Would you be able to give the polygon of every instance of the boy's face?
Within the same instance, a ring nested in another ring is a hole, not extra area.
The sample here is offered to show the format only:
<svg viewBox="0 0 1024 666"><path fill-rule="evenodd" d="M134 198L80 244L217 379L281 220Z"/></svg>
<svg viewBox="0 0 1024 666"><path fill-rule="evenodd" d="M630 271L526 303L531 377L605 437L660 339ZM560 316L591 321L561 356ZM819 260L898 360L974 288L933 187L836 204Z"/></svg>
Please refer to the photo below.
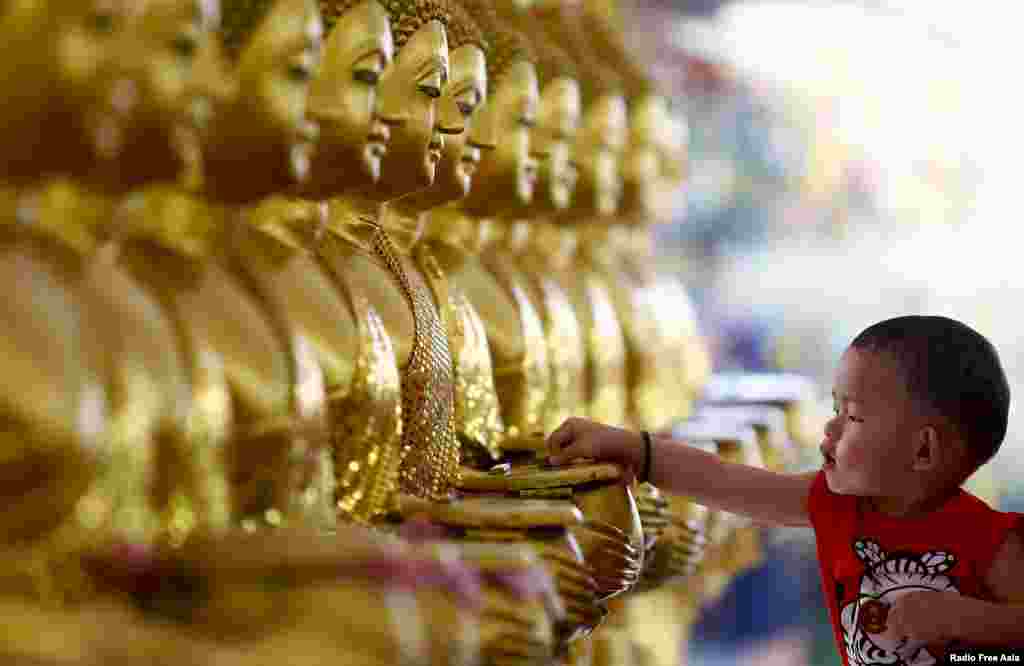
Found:
<svg viewBox="0 0 1024 666"><path fill-rule="evenodd" d="M827 424L821 449L825 459L824 469L829 488L835 493L867 496L898 497L914 487L913 460L914 436L927 423L909 394L900 368L889 354L849 348L840 360L833 392L835 415Z"/></svg>

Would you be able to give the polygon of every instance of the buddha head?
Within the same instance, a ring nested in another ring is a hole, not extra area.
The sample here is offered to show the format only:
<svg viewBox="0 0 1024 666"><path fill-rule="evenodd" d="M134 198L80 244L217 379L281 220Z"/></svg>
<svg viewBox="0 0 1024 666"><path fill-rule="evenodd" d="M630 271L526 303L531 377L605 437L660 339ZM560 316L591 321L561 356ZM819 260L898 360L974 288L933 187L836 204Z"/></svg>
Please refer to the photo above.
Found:
<svg viewBox="0 0 1024 666"><path fill-rule="evenodd" d="M476 142L472 130L477 112L486 101L488 81L487 74L487 45L480 29L462 6L451 4L447 31L450 57L450 79L439 100L438 129L444 136L444 144L433 185L426 189L406 196L393 203L411 213L425 211L463 198L470 192L483 147Z"/></svg>
<svg viewBox="0 0 1024 666"><path fill-rule="evenodd" d="M439 101L449 80L449 54L446 28L450 11L437 0L381 0L389 15L395 47L395 59L384 71L378 84L376 116L390 128L390 143L381 165L380 178L375 186L364 191L367 196L378 201L389 201L432 185L444 145L444 139L439 127L456 123L455 119L446 120L439 118Z"/></svg>
<svg viewBox="0 0 1024 666"><path fill-rule="evenodd" d="M527 15L521 18L531 29L523 31L528 34L537 57L537 69L540 88L540 99L536 124L531 133L530 147L539 164L537 186L532 207L536 212L545 213L565 210L571 202L576 180L576 171L571 159L570 151L580 121L581 109L580 87L575 67L569 55L532 22Z"/></svg>
<svg viewBox="0 0 1024 666"><path fill-rule="evenodd" d="M311 81L308 103L308 114L320 128L317 150L311 164L309 179L303 189L310 197L322 199L377 182L390 137L389 128L375 114L379 80L394 57L394 45L388 12L378 0L321 0L320 5L326 33L319 74Z"/></svg>
<svg viewBox="0 0 1024 666"><path fill-rule="evenodd" d="M91 173L98 160L115 157L123 145L121 120L135 105L135 88L122 78L120 50L132 15L139 11L138 4L124 0L26 0L5 4L0 29L6 52L0 67L0 82L5 98L0 110L0 142L4 147L0 161L3 178L16 182L33 182L43 174L81 175Z"/></svg>
<svg viewBox="0 0 1024 666"><path fill-rule="evenodd" d="M535 187L537 164L530 151L530 133L536 122L539 95L537 75L532 51L523 34L502 28L492 6L485 0L466 0L465 4L482 30L492 49L488 63L489 94L487 102L477 115L470 140L484 147L472 190L462 203L463 210L474 217L493 217L521 208L532 201Z"/></svg>
<svg viewBox="0 0 1024 666"><path fill-rule="evenodd" d="M203 144L203 176L207 195L222 202L238 204L251 202L272 194L287 191L304 180L308 173L311 153L317 136L317 126L307 118L306 108L310 82L318 70L323 25L315 0L222 0L221 49L211 51L211 58L224 57L227 64L219 69L230 73L231 86L220 88L231 95L220 99L218 108L207 124Z"/></svg>
<svg viewBox="0 0 1024 666"><path fill-rule="evenodd" d="M623 188L622 215L635 221L650 220L658 217L668 181L674 178L670 172L678 167L679 153L675 145L676 137L666 98L659 94L648 75L623 43L621 37L605 17L596 13L583 15L582 21L604 63L615 70L622 79L629 99L628 135L623 155L622 168Z"/></svg>
<svg viewBox="0 0 1024 666"><path fill-rule="evenodd" d="M572 205L567 212L568 219L603 217L611 215L617 211L621 197L620 154L625 142L627 112L621 77L597 60L586 35L586 30L577 7L570 7L554 1L537 4L531 12L550 38L565 46L575 65L579 76L583 113L580 125L573 142L571 153L578 177Z"/></svg>
<svg viewBox="0 0 1024 666"><path fill-rule="evenodd" d="M188 142L195 138L188 132L192 125L190 115L196 108L191 81L196 71L195 64L206 43L216 40L214 30L219 19L219 4L214 0L146 0L136 4L136 9L129 18L119 55L120 85L128 87L134 99L134 112L125 115L121 123L121 149L116 160L102 164L93 174L107 189L129 189L156 181L174 181L181 175L187 156Z"/></svg>

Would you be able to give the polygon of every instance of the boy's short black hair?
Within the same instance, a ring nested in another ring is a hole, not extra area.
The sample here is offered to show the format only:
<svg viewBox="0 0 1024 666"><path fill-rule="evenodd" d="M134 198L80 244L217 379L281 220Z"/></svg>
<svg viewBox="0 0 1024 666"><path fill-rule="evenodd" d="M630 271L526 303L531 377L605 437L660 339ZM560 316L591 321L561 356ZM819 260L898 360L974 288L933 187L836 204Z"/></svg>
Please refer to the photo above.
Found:
<svg viewBox="0 0 1024 666"><path fill-rule="evenodd" d="M947 418L959 429L973 458L972 468L968 474L987 462L997 453L1006 435L1011 390L995 348L984 336L963 323L942 316L903 316L879 322L861 332L851 344L852 348L892 354L905 375L910 395Z"/></svg>

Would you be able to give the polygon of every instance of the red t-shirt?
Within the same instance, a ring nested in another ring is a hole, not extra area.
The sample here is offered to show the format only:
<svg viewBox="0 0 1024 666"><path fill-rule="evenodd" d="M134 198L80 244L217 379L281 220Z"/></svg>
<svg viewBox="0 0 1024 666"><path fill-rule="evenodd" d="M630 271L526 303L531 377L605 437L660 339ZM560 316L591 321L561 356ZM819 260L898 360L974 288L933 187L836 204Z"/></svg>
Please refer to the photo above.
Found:
<svg viewBox="0 0 1024 666"><path fill-rule="evenodd" d="M859 509L856 496L835 494L828 488L824 470L815 477L808 499L808 513L815 533L823 588L838 648L846 666L874 664L913 666L938 663L941 656L920 643L904 643L902 636L894 636L884 627L884 604L907 592L927 590L948 591L994 602L984 581L997 551L1011 529L1024 515L993 510L982 500L962 489L935 512L917 518L894 518L881 513Z"/></svg>

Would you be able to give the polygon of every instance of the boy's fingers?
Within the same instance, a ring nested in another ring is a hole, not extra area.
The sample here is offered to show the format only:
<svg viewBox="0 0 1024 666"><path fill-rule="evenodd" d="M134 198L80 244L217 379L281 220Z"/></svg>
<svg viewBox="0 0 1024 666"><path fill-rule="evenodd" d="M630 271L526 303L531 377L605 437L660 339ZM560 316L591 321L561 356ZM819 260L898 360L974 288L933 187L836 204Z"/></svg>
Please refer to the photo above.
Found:
<svg viewBox="0 0 1024 666"><path fill-rule="evenodd" d="M547 444L549 451L553 454L559 454L563 449L571 444L574 436L573 419L568 419L549 436Z"/></svg>
<svg viewBox="0 0 1024 666"><path fill-rule="evenodd" d="M580 458L590 458L594 457L591 452L592 448L589 441L585 440L576 440L560 451L556 454L550 455L548 459L551 464L560 464L572 460Z"/></svg>

